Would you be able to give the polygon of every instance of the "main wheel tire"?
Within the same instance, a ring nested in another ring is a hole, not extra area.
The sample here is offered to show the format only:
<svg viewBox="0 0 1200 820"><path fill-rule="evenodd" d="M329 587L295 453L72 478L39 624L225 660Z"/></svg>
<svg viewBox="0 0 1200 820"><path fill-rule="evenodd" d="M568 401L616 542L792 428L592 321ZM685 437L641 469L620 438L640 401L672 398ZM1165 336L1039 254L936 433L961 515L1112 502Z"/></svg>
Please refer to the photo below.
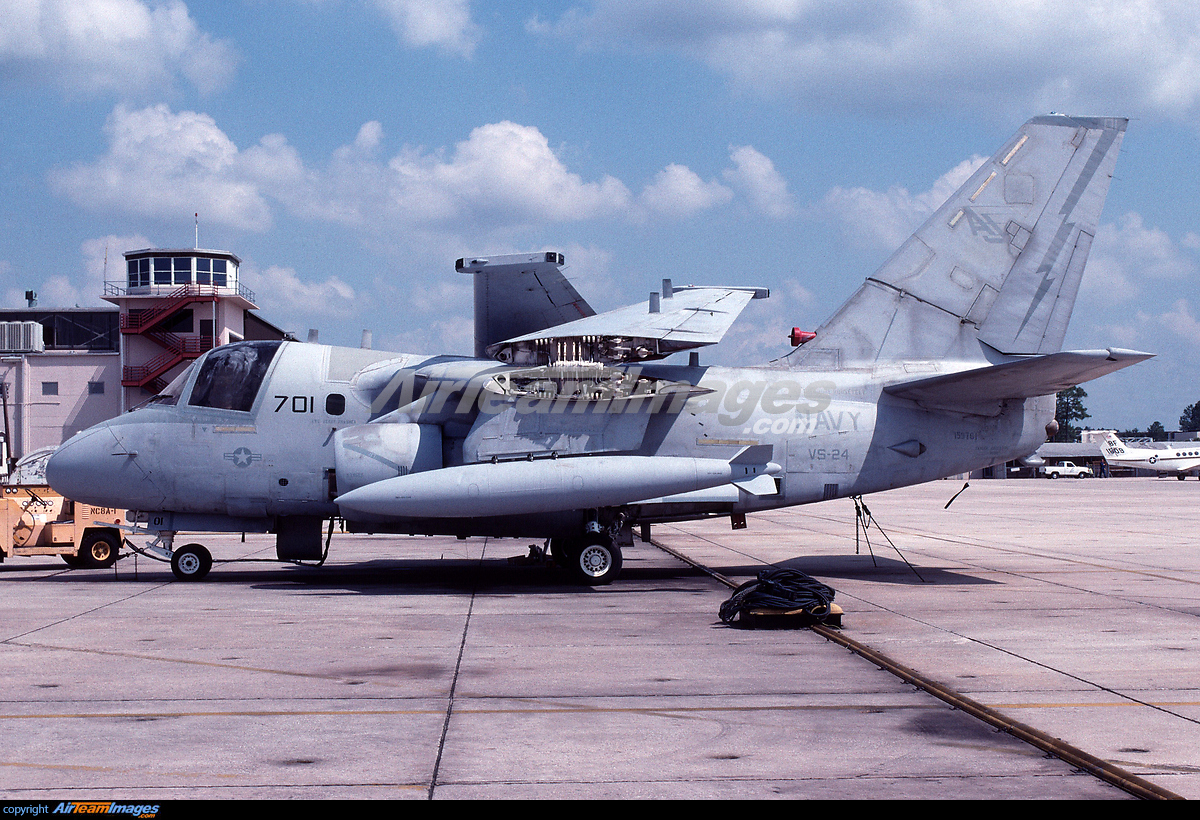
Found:
<svg viewBox="0 0 1200 820"><path fill-rule="evenodd" d="M110 567L116 562L121 542L119 537L109 532L100 531L86 533L81 542L78 557L79 565L83 567L97 569Z"/></svg>
<svg viewBox="0 0 1200 820"><path fill-rule="evenodd" d="M204 578L210 570L212 565L211 553L204 546L197 544L189 544L173 552L171 563L172 570L177 579L183 581L198 581Z"/></svg>
<svg viewBox="0 0 1200 820"><path fill-rule="evenodd" d="M591 586L607 585L619 576L623 563L621 551L610 539L604 536L590 536L575 546L570 555L569 566L573 576L583 584Z"/></svg>

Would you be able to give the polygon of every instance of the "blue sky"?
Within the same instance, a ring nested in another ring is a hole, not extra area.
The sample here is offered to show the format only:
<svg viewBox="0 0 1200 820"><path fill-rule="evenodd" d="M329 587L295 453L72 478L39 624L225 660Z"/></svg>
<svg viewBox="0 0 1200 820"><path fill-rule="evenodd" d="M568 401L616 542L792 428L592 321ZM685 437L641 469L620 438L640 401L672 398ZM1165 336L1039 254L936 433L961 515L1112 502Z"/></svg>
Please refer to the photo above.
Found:
<svg viewBox="0 0 1200 820"><path fill-rule="evenodd" d="M0 11L0 303L18 308L31 287L45 306L97 305L104 277L121 280L121 251L150 246L191 247L197 210L201 245L236 252L265 317L302 337L314 327L326 343L355 345L368 328L378 348L426 352L470 352L471 281L452 270L458 256L549 249L562 250L577 288L600 310L644 298L661 280L769 286L772 299L752 303L708 362L759 361L784 351L789 328L818 326L941 200L1028 117L1047 112L1132 117L1067 341L1068 348L1127 347L1159 354L1153 360L1086 385L1093 426L1125 428L1159 420L1172 430L1185 405L1200 400L1200 205L1197 196L1200 99L1200 5L1152 0L997 4L973 0L818 3L804 0L586 0L562 2L456 0L8 0Z"/></svg>

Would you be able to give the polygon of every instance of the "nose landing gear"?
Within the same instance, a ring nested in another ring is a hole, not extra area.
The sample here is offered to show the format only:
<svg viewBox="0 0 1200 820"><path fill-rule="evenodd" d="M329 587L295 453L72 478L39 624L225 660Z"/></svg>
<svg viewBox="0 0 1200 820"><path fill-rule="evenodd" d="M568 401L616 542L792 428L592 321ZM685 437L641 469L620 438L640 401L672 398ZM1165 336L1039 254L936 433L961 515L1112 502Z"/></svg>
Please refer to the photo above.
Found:
<svg viewBox="0 0 1200 820"><path fill-rule="evenodd" d="M192 543L177 549L172 548L176 532L159 531L153 539L141 549L131 544L136 552L159 561L169 561L174 576L180 581L200 581L210 572L213 563L211 553L203 545Z"/></svg>
<svg viewBox="0 0 1200 820"><path fill-rule="evenodd" d="M171 563L172 572L179 581L198 581L204 578L210 570L212 565L212 558L210 552L203 546L199 544L189 544L172 552Z"/></svg>

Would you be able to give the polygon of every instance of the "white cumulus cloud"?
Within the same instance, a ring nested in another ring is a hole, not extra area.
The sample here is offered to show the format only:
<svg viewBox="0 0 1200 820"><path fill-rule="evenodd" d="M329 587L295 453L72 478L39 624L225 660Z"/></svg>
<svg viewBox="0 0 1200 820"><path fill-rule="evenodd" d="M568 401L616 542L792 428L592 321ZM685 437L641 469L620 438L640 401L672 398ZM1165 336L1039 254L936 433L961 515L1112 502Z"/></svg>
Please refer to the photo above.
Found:
<svg viewBox="0 0 1200 820"><path fill-rule="evenodd" d="M881 192L861 187L849 188L836 187L828 191L819 209L840 224L845 231L871 249L890 251L895 249L939 207L987 160L983 157L975 156L960 163L936 180L928 191L912 194L904 187L893 187Z"/></svg>
<svg viewBox="0 0 1200 820"><path fill-rule="evenodd" d="M653 182L644 188L639 200L650 211L676 217L684 217L729 201L733 195L733 191L714 180L706 182L684 165L670 164L658 173Z"/></svg>
<svg viewBox="0 0 1200 820"><path fill-rule="evenodd" d="M31 289L37 293L39 305L57 307L112 307L102 300L106 281L121 285L125 283L126 271L123 252L151 247L151 241L141 234L121 236L109 235L86 240L81 243L81 269L73 274L57 273L40 279L41 274L25 274L18 278L7 263L0 261L0 281L5 284L0 300L6 308L25 308L24 290Z"/></svg>
<svg viewBox="0 0 1200 820"><path fill-rule="evenodd" d="M631 197L626 187L610 175L589 183L566 167L537 128L505 121L477 127L450 151L406 147L390 159L379 156L383 129L376 121L363 125L353 143L338 149L325 169L308 166L282 135L270 135L245 152L247 174L259 187L299 216L355 227L374 234L393 232L400 225L423 231L462 231L482 233L615 215L627 207Z"/></svg>
<svg viewBox="0 0 1200 820"><path fill-rule="evenodd" d="M1175 301L1170 310L1163 313L1159 318L1165 328L1180 338L1194 345L1200 345L1200 321L1193 315L1189 302L1182 298Z"/></svg>
<svg viewBox="0 0 1200 820"><path fill-rule="evenodd" d="M349 228L371 247L409 250L417 246L495 246L518 233L567 223L610 219L640 221L650 214L667 219L684 219L733 201L736 187L755 210L778 218L793 208L786 184L768 158L749 146L730 148L732 165L722 173L729 186L716 179L705 180L683 164L669 163L635 196L622 181L605 173L590 181L571 169L537 127L504 121L479 126L453 146L430 149L409 145L389 154L383 124L373 120L362 125L352 140L333 151L322 165L302 156L283 134L269 134L242 150L209 115L193 111L174 111L162 104L139 109L118 105L106 120L107 150L95 159L53 169L49 175L51 186L59 194L84 207L177 222L197 211L205 222L251 231L269 230L281 211L303 220Z"/></svg>
<svg viewBox="0 0 1200 820"><path fill-rule="evenodd" d="M1194 281L1200 270L1193 256L1194 248L1189 247L1188 235L1178 243L1160 228L1146 225L1142 216L1135 212L1128 212L1114 222L1101 225L1088 260L1087 271L1081 285L1080 298L1087 301L1092 310L1099 312L1117 306L1119 310L1128 310L1127 303L1153 293L1162 293L1164 289L1185 288L1188 280Z"/></svg>
<svg viewBox="0 0 1200 820"><path fill-rule="evenodd" d="M165 104L133 111L120 104L108 118L105 129L109 139L109 152L93 163L81 163L51 171L50 182L56 191L85 207L130 212L144 216L175 219L197 212L217 223L263 230L271 223L270 210L253 182L248 180L237 148L208 115L187 111L174 114Z"/></svg>
<svg viewBox="0 0 1200 820"><path fill-rule="evenodd" d="M468 0L374 0L374 5L388 18L396 32L407 45L417 47L434 46L449 52L467 56L471 55L481 35L479 28L472 20Z"/></svg>
<svg viewBox="0 0 1200 820"><path fill-rule="evenodd" d="M289 319L298 316L314 316L332 318L344 318L353 315L356 311L354 288L338 277L332 276L320 282L314 282L300 276L294 268L271 265L262 271L250 264L245 264L238 270L242 281L254 290L256 298L265 312Z"/></svg>
<svg viewBox="0 0 1200 820"><path fill-rule="evenodd" d="M1200 5L1169 0L1097 0L1084 4L1037 0L1008 4L979 0L899 0L889 3L855 0L833 4L808 0L696 0L686 4L649 0L595 0L586 8L574 7L553 22L531 22L529 31L560 36L589 48L672 50L705 62L742 87L826 109L880 113L955 108L1011 117L1050 110L1119 115L1146 114L1187 119L1195 116L1200 98Z"/></svg>
<svg viewBox="0 0 1200 820"><path fill-rule="evenodd" d="M584 182L579 175L570 172L549 146L547 138L535 127L505 121L475 128L467 140L458 143L449 162L434 161L432 157L398 157L389 165L401 183L400 190L407 196L420 197L430 194L432 186L450 193L459 213L485 214L510 213L527 219L566 221L608 215L625 207L629 199L629 192L619 180L607 175L598 182Z"/></svg>
<svg viewBox="0 0 1200 820"><path fill-rule="evenodd" d="M786 180L778 173L770 159L752 147L748 146L731 146L730 155L735 167L724 170L723 175L726 180L745 195L756 211L779 220L795 213L795 205L787 187Z"/></svg>
<svg viewBox="0 0 1200 820"><path fill-rule="evenodd" d="M142 0L6 0L0 15L0 78L27 83L53 82L71 93L119 92L123 94L169 88L182 78L205 94L226 86L238 63L236 52L226 40L218 40L199 29L182 0L149 3Z"/></svg>

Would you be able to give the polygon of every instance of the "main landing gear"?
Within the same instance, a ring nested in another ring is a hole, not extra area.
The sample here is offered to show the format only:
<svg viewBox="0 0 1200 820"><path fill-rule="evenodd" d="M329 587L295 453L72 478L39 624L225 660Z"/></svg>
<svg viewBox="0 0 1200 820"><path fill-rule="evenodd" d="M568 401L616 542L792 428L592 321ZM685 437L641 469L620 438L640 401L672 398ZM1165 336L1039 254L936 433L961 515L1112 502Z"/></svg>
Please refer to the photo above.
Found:
<svg viewBox="0 0 1200 820"><path fill-rule="evenodd" d="M589 520L583 535L575 538L555 539L551 541L551 553L557 563L565 567L574 580L590 587L611 584L619 575L623 566L622 545L632 546L632 529L628 526L602 528L596 520Z"/></svg>
<svg viewBox="0 0 1200 820"><path fill-rule="evenodd" d="M556 561L563 565L575 580L589 586L609 585L620 573L623 561L621 550L606 533L595 533L579 539L573 539L564 544L552 543L552 552Z"/></svg>

